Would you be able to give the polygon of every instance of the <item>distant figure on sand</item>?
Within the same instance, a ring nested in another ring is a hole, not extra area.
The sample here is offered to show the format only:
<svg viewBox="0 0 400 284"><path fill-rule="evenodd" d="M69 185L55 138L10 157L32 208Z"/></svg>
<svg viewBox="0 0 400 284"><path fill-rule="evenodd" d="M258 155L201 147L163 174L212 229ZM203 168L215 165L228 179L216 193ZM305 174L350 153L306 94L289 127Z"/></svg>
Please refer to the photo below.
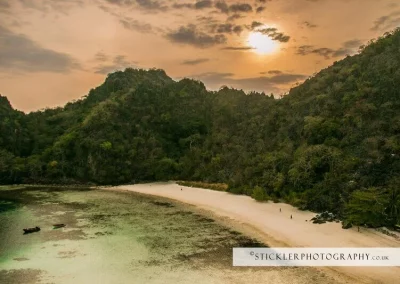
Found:
<svg viewBox="0 0 400 284"><path fill-rule="evenodd" d="M181 190L182 192L182 187Z"/></svg>
<svg viewBox="0 0 400 284"><path fill-rule="evenodd" d="M281 209L280 207L280 211L281 213Z"/></svg>
<svg viewBox="0 0 400 284"><path fill-rule="evenodd" d="M292 220L292 215L290 217Z"/></svg>

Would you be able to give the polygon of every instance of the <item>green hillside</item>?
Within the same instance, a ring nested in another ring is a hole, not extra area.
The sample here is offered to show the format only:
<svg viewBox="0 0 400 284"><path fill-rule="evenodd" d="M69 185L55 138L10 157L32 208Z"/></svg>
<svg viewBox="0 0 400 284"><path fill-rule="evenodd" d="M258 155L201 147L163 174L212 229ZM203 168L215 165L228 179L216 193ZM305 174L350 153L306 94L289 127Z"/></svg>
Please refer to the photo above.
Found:
<svg viewBox="0 0 400 284"><path fill-rule="evenodd" d="M90 91L87 96L64 107L26 114L13 110L5 97L0 97L0 183L80 183L113 184L174 179L227 183L231 192L250 195L259 200L281 199L300 207L317 211L328 210L338 214L355 224L366 224L371 226L396 225L400 220L400 30L396 30L362 48L359 54L344 59L323 70L291 91L284 98L277 100L259 93L246 94L238 90L223 88L217 92L207 91L203 83L187 78L176 83L161 70L140 70L130 69L110 74L102 85Z"/></svg>

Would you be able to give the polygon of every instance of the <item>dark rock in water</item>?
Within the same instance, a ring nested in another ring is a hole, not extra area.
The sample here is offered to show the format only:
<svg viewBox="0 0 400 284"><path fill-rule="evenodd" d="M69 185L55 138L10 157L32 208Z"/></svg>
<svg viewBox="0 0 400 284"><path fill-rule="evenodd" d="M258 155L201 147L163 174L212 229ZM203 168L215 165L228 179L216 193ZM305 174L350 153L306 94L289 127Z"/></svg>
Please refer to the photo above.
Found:
<svg viewBox="0 0 400 284"><path fill-rule="evenodd" d="M154 202L150 202L153 204L159 206L170 208L175 207L173 204L166 202L152 201Z"/></svg>
<svg viewBox="0 0 400 284"><path fill-rule="evenodd" d="M19 261L26 261L30 259L27 258L21 257L19 258L15 258L12 260Z"/></svg>
<svg viewBox="0 0 400 284"><path fill-rule="evenodd" d="M342 228L344 229L348 229L352 227L352 224L351 223L347 221L343 221L342 224Z"/></svg>
<svg viewBox="0 0 400 284"><path fill-rule="evenodd" d="M55 224L53 225L54 229L62 228L66 226L65 224Z"/></svg>
<svg viewBox="0 0 400 284"><path fill-rule="evenodd" d="M23 228L24 234L28 234L40 231L40 227L36 227L32 228L28 228L24 229Z"/></svg>

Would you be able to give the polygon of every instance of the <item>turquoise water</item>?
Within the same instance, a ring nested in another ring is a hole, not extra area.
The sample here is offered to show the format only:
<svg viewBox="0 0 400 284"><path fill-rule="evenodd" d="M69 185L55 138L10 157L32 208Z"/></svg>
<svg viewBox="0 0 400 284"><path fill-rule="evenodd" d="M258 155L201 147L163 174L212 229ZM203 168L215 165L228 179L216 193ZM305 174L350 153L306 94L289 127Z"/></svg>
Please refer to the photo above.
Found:
<svg viewBox="0 0 400 284"><path fill-rule="evenodd" d="M215 220L200 214L191 207L164 199L150 197L129 192L119 192L107 190L44 188L0 188L0 282L9 284L18 283L94 283L99 284L142 283L265 283L266 278L275 283L309 283L308 279L312 276L316 283L331 283L323 275L307 269L285 268L266 268L252 269L232 267L232 247L252 247L262 245L232 229L225 227ZM23 235L22 228L40 226L41 232ZM65 223L66 228L54 229L52 224Z"/></svg>
<svg viewBox="0 0 400 284"><path fill-rule="evenodd" d="M252 242L236 232L220 226L210 219L185 209L183 205L131 193L81 189L29 188L21 188L13 190L0 190L0 265L0 277L8 281L0 283L125 283L129 280L150 282L160 279L160 283L169 278L171 282L180 281L187 275L191 278L199 277L206 281L208 276L200 271L209 265L220 265L225 266L230 264L230 247ZM40 226L41 232L23 235L22 228ZM67 227L54 230L52 224L65 223ZM207 263L220 255L218 262ZM214 281L210 276L210 284Z"/></svg>

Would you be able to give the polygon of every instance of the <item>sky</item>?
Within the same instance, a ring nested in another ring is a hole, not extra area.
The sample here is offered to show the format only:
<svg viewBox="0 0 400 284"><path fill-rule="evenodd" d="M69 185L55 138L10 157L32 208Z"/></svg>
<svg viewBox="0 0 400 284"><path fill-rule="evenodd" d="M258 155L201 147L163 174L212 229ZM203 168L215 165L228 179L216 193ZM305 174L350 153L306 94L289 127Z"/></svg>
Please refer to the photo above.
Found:
<svg viewBox="0 0 400 284"><path fill-rule="evenodd" d="M209 90L217 90L224 85L246 91L263 91L268 94L273 93L278 97L320 70L345 57L357 53L359 47L400 25L400 2L395 0L229 0L11 0L0 0L0 94L8 97L14 108L27 112L64 105L85 95L93 88L103 83L108 73L129 67L138 68L162 68L172 79L193 78L203 81Z"/></svg>

